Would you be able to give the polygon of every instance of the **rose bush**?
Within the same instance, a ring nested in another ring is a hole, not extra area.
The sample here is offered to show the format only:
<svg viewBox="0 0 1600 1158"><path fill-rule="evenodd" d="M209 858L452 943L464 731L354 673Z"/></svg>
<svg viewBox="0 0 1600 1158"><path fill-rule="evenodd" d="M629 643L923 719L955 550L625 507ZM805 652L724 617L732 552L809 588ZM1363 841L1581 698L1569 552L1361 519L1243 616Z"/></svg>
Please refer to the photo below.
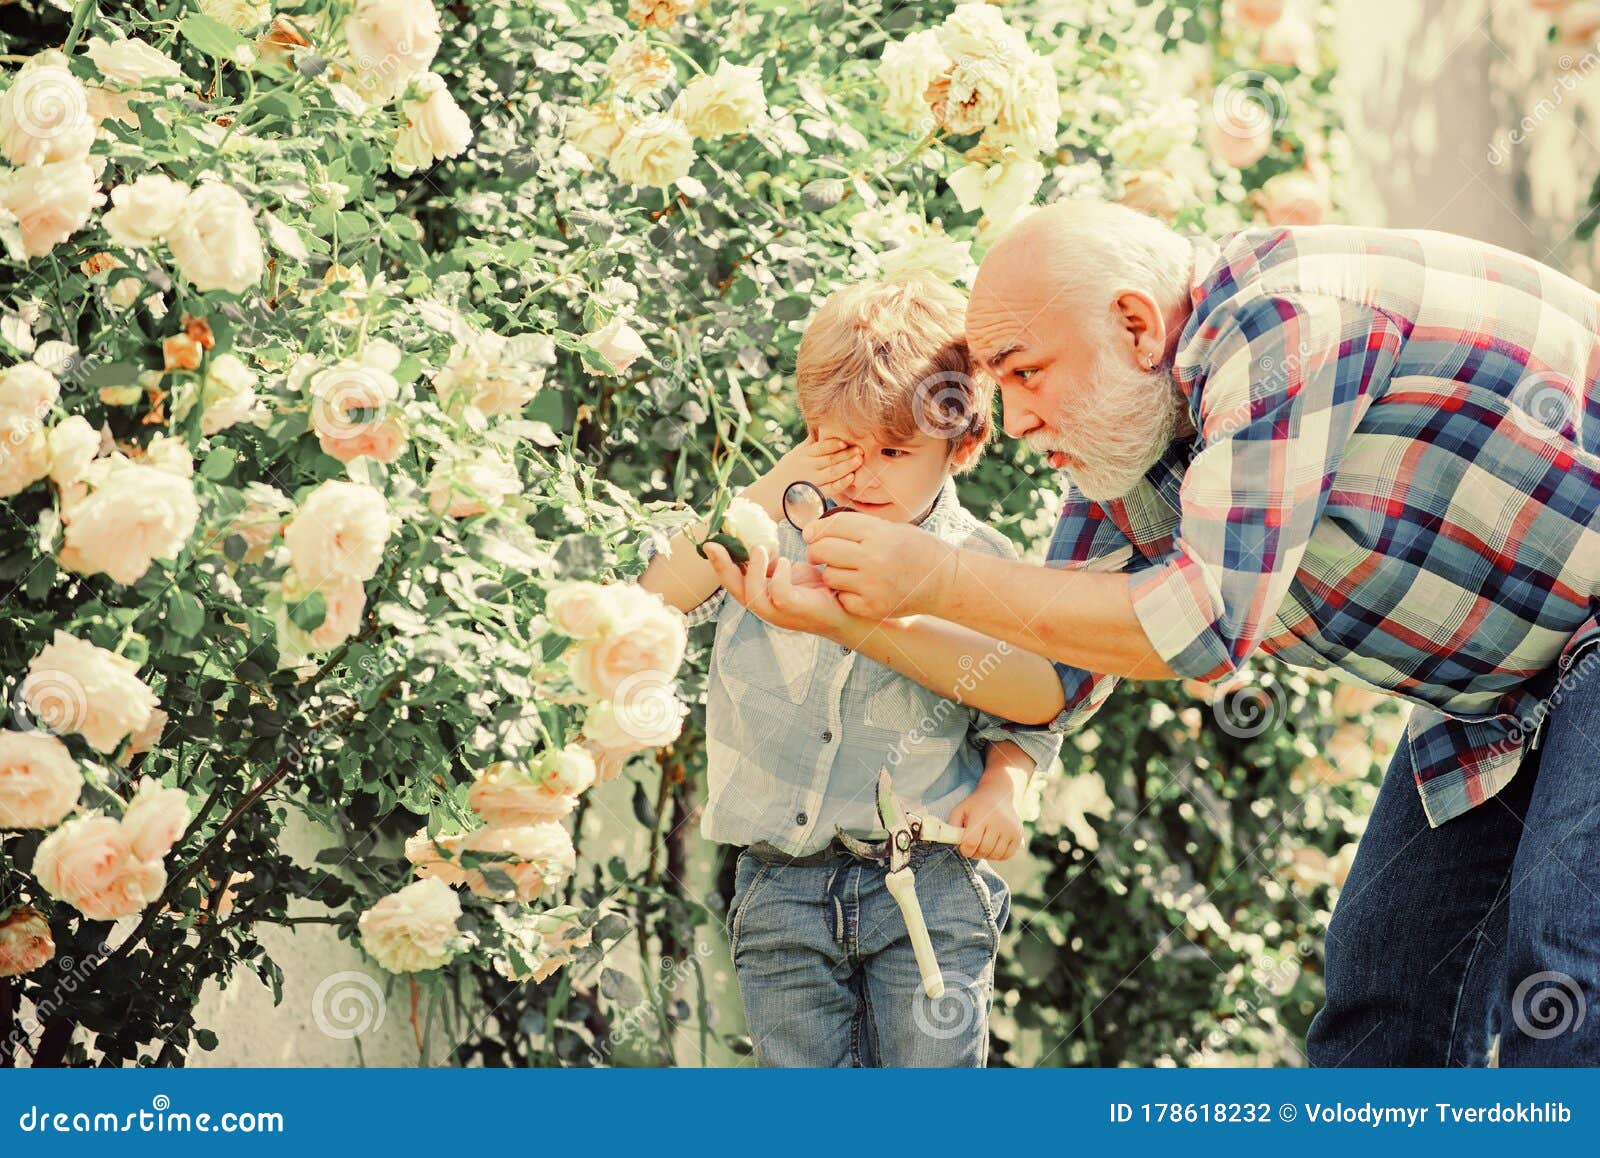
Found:
<svg viewBox="0 0 1600 1158"><path fill-rule="evenodd" d="M622 582L640 567L639 543L764 467L798 430L785 378L805 316L830 288L856 277L914 269L965 282L989 238L1030 203L1074 196L1117 197L1197 230L1313 218L1335 201L1340 146L1320 39L1283 33L1268 7L1069 0L907 9L692 5L338 0L126 6L23 0L0 8L0 50L13 62L0 97L0 235L13 288L0 318L3 665L8 718L0 740L0 1049L16 1062L174 1063L215 1038L192 1014L200 985L245 970L280 983L258 935L267 926L325 920L411 991L420 1032L460 1001L476 1011L449 1043L463 1063L672 1061L685 1026L737 1042L700 951L721 904L690 884L702 743L696 707L705 651L674 612ZM1022 891L997 1026L1008 1059L1187 1060L1232 990L1221 980L1260 947L1300 942L1321 918L1244 887L1290 868L1331 889L1365 781L1297 790L1280 770L1319 751L1318 692L1297 691L1254 745L1216 744L1208 727L1122 730L1150 701L1123 691L1043 793L1035 891ZM1210 961L1163 955L1158 967L1182 978L1134 1033L1088 1035L1074 1020L1152 950L1136 940L1184 919ZM962 482L969 504L1027 545L1047 535L1055 482L1015 448L1002 448ZM590 852L619 819L587 807L596 784L631 776L642 858ZM1226 801L1231 822L1146 805L1145 791L1183 764ZM309 866L280 843L290 807L324 826L335 846ZM1336 802L1257 849L1268 820L1326 791ZM1228 884L1241 907L1195 923L1181 898ZM1057 885L1086 874L1103 892L1065 913ZM1149 872L1161 888L1117 894L1117 880ZM1072 963L1075 939L1096 946L1093 968ZM1193 708L1172 689L1158 689L1177 719Z"/></svg>

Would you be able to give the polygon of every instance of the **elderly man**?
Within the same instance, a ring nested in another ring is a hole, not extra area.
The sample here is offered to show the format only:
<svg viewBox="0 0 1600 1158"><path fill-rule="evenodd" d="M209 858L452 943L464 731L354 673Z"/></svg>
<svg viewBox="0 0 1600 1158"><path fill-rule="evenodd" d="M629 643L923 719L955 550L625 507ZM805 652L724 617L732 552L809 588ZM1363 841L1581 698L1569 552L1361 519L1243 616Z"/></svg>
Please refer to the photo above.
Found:
<svg viewBox="0 0 1600 1158"><path fill-rule="evenodd" d="M1312 1025L1307 1052L1315 1065L1483 1064L1498 1033L1501 1064L1598 1063L1600 970L1600 689L1573 660L1596 639L1600 536L1600 295L1547 267L1495 247L1440 233L1334 227L1246 229L1213 245L1116 206L1072 202L1041 210L1014 227L984 259L966 320L972 361L999 379L1006 432L1041 450L1071 483L1045 568L954 549L915 528L845 513L810 527L811 558L845 612L886 627L939 619L1054 660L1066 702L1051 728L1079 727L1121 677L1227 680L1258 651L1399 695L1412 704L1406 740L1396 752L1328 932L1326 1005ZM787 583L757 595L780 618L798 590Z"/></svg>

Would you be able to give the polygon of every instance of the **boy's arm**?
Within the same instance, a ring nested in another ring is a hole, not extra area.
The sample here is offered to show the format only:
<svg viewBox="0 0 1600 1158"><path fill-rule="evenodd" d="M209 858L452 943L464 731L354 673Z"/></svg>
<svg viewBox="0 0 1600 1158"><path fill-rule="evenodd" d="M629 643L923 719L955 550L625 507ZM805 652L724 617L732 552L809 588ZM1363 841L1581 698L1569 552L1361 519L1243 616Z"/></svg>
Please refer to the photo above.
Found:
<svg viewBox="0 0 1600 1158"><path fill-rule="evenodd" d="M810 480L831 497L848 484L860 461L860 451L834 438L821 443L809 436L742 492L743 496L761 506L773 520L783 519L782 498L785 489L795 481ZM694 544L706 537L704 518L677 531L670 540L668 550L654 555L639 580L640 587L660 595L668 604L686 613L703 604L722 585L710 563L698 555Z"/></svg>
<svg viewBox="0 0 1600 1158"><path fill-rule="evenodd" d="M1018 810L1018 802L1035 767L1034 759L1012 741L1000 741L987 744L984 774L971 794L955 806L950 815L950 822L967 829L959 848L964 855L976 859L1006 860L1022 847L1024 833Z"/></svg>

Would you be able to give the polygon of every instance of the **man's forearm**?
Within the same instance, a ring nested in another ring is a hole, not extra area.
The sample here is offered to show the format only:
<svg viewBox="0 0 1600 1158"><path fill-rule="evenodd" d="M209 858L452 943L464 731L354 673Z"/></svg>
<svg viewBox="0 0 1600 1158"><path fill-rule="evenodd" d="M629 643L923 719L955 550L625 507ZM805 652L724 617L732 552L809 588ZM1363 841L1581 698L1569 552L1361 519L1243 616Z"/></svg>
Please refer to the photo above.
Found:
<svg viewBox="0 0 1600 1158"><path fill-rule="evenodd" d="M1057 569L956 549L937 589L931 614L1026 650L1098 674L1140 679L1179 678L1151 645L1133 609L1125 574Z"/></svg>
<svg viewBox="0 0 1600 1158"><path fill-rule="evenodd" d="M952 700L1016 723L1035 725L1051 722L1066 705L1061 683L1049 660L957 624L925 616L915 616L878 623L854 618L831 634L834 640Z"/></svg>

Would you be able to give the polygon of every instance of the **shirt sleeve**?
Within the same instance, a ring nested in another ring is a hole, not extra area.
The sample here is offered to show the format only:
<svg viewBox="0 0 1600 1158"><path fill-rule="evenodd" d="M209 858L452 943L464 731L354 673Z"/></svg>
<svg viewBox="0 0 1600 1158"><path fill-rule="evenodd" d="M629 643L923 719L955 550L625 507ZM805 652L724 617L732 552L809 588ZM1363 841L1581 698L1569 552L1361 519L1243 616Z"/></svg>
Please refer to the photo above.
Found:
<svg viewBox="0 0 1600 1158"><path fill-rule="evenodd" d="M1181 487L1181 515L1170 555L1129 579L1134 610L1154 648L1177 675L1207 681L1221 680L1239 668L1265 637L1298 569L1351 436L1369 404L1371 384L1386 380L1400 342L1400 329L1387 313L1334 296L1285 293L1222 306L1208 319L1200 338L1206 345L1194 385L1200 399L1197 420L1204 445L1190 463Z"/></svg>
<svg viewBox="0 0 1600 1158"><path fill-rule="evenodd" d="M719 586L712 594L686 613L687 626L691 628L715 620L722 608L727 597L726 590ZM638 554L646 569L659 551L659 544L654 536L647 534L638 541Z"/></svg>

